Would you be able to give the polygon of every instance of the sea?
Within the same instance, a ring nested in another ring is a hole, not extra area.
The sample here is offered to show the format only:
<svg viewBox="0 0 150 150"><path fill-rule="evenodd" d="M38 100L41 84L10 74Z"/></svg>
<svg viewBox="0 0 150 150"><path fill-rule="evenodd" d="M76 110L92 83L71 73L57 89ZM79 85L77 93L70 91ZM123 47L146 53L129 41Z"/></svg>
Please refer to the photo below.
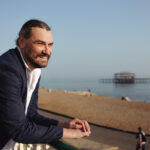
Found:
<svg viewBox="0 0 150 150"><path fill-rule="evenodd" d="M59 79L58 80L54 79L55 80L42 80L40 86L40 87L45 88L56 89L67 90L80 91L84 91L91 90L91 92L96 94L105 96L112 97L120 98L124 96L126 96L130 99L134 101L150 102L150 83L143 83L125 84L107 83L103 83L98 80L100 79L91 80L71 79L67 79L63 80Z"/></svg>

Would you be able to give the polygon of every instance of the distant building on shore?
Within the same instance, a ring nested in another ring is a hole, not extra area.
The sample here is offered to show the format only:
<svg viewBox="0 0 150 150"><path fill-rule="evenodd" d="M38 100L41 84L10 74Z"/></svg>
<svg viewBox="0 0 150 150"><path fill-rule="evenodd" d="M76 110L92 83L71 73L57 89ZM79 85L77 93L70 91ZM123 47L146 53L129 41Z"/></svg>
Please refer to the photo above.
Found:
<svg viewBox="0 0 150 150"><path fill-rule="evenodd" d="M125 72L121 72L119 73L115 73L114 76L114 82L117 83L134 83L135 81L135 74L133 73Z"/></svg>
<svg viewBox="0 0 150 150"><path fill-rule="evenodd" d="M118 73L114 73L114 74L113 78L107 78L99 79L99 82L106 83L110 83L123 84L127 84L142 83L150 83L150 78L136 78L136 75L134 73L126 72L122 72Z"/></svg>

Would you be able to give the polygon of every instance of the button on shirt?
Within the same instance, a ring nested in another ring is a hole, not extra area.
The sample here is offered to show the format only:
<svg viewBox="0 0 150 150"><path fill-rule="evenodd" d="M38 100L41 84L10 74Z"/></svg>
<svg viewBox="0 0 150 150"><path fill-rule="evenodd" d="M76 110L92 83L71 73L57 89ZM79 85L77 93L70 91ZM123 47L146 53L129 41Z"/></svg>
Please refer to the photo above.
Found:
<svg viewBox="0 0 150 150"><path fill-rule="evenodd" d="M25 111L25 115L27 115L28 108L31 98L33 92L36 86L38 81L41 74L41 69L37 68L31 71L31 70L27 64L26 63L19 48L20 47L17 47L19 52L20 52L20 54L26 68L27 84L27 95L26 102ZM15 144L15 141L12 139L11 138L3 148L3 150L12 150Z"/></svg>

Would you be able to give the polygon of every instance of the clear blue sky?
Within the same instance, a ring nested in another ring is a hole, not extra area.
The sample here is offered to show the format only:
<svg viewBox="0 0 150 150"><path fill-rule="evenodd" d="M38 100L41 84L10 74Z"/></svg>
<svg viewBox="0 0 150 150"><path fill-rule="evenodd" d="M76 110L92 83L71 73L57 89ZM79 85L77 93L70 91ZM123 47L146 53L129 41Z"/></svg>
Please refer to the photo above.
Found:
<svg viewBox="0 0 150 150"><path fill-rule="evenodd" d="M35 18L43 20L51 26L54 40L53 54L46 69L42 69L44 79L55 79L79 78L86 79L91 78L95 79L107 77L112 77L114 73L125 71L136 73L137 77L150 77L150 0L45 0L41 1L37 0L0 0L0 54L11 48L15 48L15 40L20 29L23 23L29 19Z"/></svg>

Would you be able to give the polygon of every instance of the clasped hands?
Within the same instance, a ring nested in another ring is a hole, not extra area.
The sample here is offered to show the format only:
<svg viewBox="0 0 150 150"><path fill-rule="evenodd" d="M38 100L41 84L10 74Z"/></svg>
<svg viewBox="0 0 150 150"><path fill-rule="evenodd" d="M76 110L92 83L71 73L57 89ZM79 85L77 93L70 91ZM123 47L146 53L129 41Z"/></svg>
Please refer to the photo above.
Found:
<svg viewBox="0 0 150 150"><path fill-rule="evenodd" d="M87 121L78 119L74 119L74 120L66 122L60 122L59 121L58 126L63 128L63 137L61 138L77 138L88 137L91 133L90 126Z"/></svg>

